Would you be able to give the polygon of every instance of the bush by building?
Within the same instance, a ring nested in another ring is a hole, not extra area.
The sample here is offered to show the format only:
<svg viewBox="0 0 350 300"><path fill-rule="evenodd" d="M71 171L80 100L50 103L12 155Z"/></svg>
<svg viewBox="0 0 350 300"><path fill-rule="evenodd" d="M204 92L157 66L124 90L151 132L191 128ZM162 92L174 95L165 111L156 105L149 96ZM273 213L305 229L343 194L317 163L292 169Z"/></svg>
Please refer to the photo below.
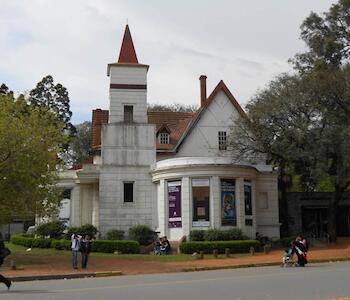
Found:
<svg viewBox="0 0 350 300"><path fill-rule="evenodd" d="M218 229L198 230L192 230L190 233L190 241L226 241L239 240L243 240L247 239L243 234L241 229L235 228L231 228L233 229L222 230Z"/></svg>
<svg viewBox="0 0 350 300"><path fill-rule="evenodd" d="M106 236L107 240L124 240L124 231L122 230L113 229L108 231Z"/></svg>
<svg viewBox="0 0 350 300"><path fill-rule="evenodd" d="M91 239L95 239L98 231L96 227L91 224L86 224L79 227L69 227L66 235L66 239L71 239L72 234L76 234L81 236L84 237L85 235L89 235Z"/></svg>
<svg viewBox="0 0 350 300"><path fill-rule="evenodd" d="M149 226L145 225L138 225L131 227L129 230L129 236L131 240L135 240L139 242L140 245L148 245L153 242L156 238L156 234Z"/></svg>
<svg viewBox="0 0 350 300"><path fill-rule="evenodd" d="M252 246L256 251L260 248L260 243L255 240L237 240L235 241L204 241L185 242L180 245L180 249L182 253L189 254L195 253L195 252L199 253L201 251L208 254L212 254L214 250L218 250L218 253L225 253L226 248L230 249L230 253L248 253Z"/></svg>
<svg viewBox="0 0 350 300"><path fill-rule="evenodd" d="M57 239L61 238L66 227L65 226L62 221L54 221L50 222L44 223L38 226L35 231L36 234L42 237L47 237Z"/></svg>

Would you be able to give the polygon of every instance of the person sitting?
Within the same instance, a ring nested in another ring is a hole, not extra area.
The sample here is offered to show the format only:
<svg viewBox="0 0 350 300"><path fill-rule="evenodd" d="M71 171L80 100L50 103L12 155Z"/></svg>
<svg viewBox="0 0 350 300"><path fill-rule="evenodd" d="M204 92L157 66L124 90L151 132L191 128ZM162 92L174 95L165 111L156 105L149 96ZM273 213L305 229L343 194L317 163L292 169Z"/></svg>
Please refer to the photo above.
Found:
<svg viewBox="0 0 350 300"><path fill-rule="evenodd" d="M171 247L170 243L165 235L162 239L161 245L160 249L162 254L166 254L165 255L170 253Z"/></svg>
<svg viewBox="0 0 350 300"><path fill-rule="evenodd" d="M161 244L159 240L156 240L153 244L154 248L153 249L155 255L160 255L161 253Z"/></svg>

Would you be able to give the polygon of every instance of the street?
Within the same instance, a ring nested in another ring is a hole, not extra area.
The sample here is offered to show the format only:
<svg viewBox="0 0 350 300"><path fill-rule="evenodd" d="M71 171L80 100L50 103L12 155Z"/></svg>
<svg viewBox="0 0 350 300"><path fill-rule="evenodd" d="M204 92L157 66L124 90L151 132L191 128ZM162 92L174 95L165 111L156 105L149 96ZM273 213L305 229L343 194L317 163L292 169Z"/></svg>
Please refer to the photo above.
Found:
<svg viewBox="0 0 350 300"><path fill-rule="evenodd" d="M75 300L101 299L106 300L145 300L149 299L156 300L164 299L169 300L189 299L194 300L225 300L272 299L285 300L296 299L300 300L307 299L332 299L339 297L350 296L350 286L349 282L350 270L350 262L339 262L335 263L312 264L304 268L290 268L268 267L196 272L165 274L114 277L106 278L93 278L66 280L38 281L34 282L15 282L9 293L2 284L0 288L0 296L1 300L15 299L36 300L40 299Z"/></svg>

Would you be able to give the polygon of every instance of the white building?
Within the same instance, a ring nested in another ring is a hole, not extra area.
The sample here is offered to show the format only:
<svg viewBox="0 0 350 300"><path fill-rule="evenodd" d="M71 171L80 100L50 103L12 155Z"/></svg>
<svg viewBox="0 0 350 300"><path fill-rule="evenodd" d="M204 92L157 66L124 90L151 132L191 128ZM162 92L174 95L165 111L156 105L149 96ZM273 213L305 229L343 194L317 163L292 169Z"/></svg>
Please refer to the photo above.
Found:
<svg viewBox="0 0 350 300"><path fill-rule="evenodd" d="M70 226L78 226L88 223L95 225L103 237L110 229L121 229L126 231L135 224L146 224L171 240L178 240L193 229L224 228L240 227L247 236L255 238L256 232L272 237L279 237L277 178L271 167L263 163L253 164L244 162L234 163L226 146L226 140L235 118L245 113L224 83L220 81L208 98L206 94L206 76L202 75L200 79L201 108L195 113L173 112L147 112L147 74L150 66L138 63L136 54L128 26L126 27L118 62L109 64L107 74L110 78L110 110L95 109L92 116L93 134L93 163L85 164L78 170L70 170L61 174L59 186L71 190Z"/></svg>

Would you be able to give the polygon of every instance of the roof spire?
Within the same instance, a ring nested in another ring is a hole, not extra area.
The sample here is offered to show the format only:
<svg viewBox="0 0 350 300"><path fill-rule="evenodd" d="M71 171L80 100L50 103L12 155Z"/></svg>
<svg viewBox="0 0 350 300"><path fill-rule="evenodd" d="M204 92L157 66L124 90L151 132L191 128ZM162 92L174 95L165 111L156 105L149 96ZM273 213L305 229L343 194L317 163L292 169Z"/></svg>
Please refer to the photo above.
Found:
<svg viewBox="0 0 350 300"><path fill-rule="evenodd" d="M121 47L119 56L118 63L129 63L138 64L138 60L137 57L133 43L130 31L128 24L127 24L125 28L125 30L123 39Z"/></svg>

